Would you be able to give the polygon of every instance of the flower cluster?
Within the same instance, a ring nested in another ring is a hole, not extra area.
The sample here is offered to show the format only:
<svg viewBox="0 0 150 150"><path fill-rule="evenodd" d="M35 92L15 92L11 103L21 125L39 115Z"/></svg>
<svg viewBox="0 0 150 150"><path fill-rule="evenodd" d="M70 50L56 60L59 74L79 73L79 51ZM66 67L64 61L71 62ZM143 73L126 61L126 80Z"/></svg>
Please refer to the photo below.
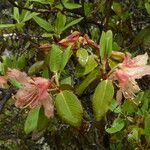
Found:
<svg viewBox="0 0 150 150"><path fill-rule="evenodd" d="M0 77L0 85L6 85L7 83L7 79L14 78L20 83L22 84L22 86L17 92L15 96L15 106L19 108L24 108L28 107L33 108L37 106L43 106L45 114L48 118L53 117L54 113L54 109L52 99L48 92L48 89L49 87L52 83L52 81L41 77L30 77L24 72L22 72L16 69L8 69L7 74L6 72L6 77Z"/></svg>
<svg viewBox="0 0 150 150"><path fill-rule="evenodd" d="M126 55L123 62L118 64L115 70L111 71L111 73L109 77L109 79L117 80L119 84L118 83L119 89L117 93L117 99L120 101L122 98L122 94L125 98L129 99L127 98L131 99L134 98L136 93L140 91L140 89L136 81L136 79L139 79L146 75L150 75L150 66L146 65L147 64L148 56L146 52L144 55L139 55L133 58L128 54L126 54Z"/></svg>

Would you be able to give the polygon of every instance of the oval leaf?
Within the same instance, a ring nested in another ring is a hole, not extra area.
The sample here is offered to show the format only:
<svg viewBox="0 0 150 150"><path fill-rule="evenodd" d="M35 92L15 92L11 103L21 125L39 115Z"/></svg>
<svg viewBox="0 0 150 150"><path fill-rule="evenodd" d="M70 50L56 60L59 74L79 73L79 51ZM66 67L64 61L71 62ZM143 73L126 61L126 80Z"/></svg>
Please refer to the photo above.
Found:
<svg viewBox="0 0 150 150"><path fill-rule="evenodd" d="M53 31L53 28L50 23L43 19L37 16L33 16L33 18L38 25L44 29L49 32Z"/></svg>
<svg viewBox="0 0 150 150"><path fill-rule="evenodd" d="M100 48L101 46L100 51L100 56L103 61L105 54L105 48L106 50L105 46L106 48L106 42L105 37L106 39L106 34L103 30L102 33L100 41Z"/></svg>
<svg viewBox="0 0 150 150"><path fill-rule="evenodd" d="M145 3L145 7L147 11L147 12L150 16L150 3Z"/></svg>
<svg viewBox="0 0 150 150"><path fill-rule="evenodd" d="M106 54L104 54L108 57L110 57L112 52L113 39L113 35L111 30L108 30L106 33Z"/></svg>
<svg viewBox="0 0 150 150"><path fill-rule="evenodd" d="M23 85L19 82L15 79L17 78L11 77L13 78L9 78L9 82L15 87L19 89L22 88Z"/></svg>
<svg viewBox="0 0 150 150"><path fill-rule="evenodd" d="M44 110L44 109L42 106L39 112L38 122L37 127L38 132L39 131L44 129L48 126L49 120L45 115Z"/></svg>
<svg viewBox="0 0 150 150"><path fill-rule="evenodd" d="M77 69L76 73L77 71L77 76L80 77L81 77L89 73L95 69L98 65L97 61L96 60L96 56L92 54L92 55L89 56L88 61L84 67L79 66L75 69Z"/></svg>
<svg viewBox="0 0 150 150"><path fill-rule="evenodd" d="M111 30L109 30L105 33L103 30L100 41L101 50L100 48L100 56L103 61L104 59L111 56L112 51L113 39L113 35Z"/></svg>
<svg viewBox="0 0 150 150"><path fill-rule="evenodd" d="M25 122L24 130L26 134L28 134L37 128L38 122L39 117L40 107L36 107L31 110L30 111L28 114L28 115Z"/></svg>
<svg viewBox="0 0 150 150"><path fill-rule="evenodd" d="M103 116L105 115L109 108L111 104L111 102L113 98L114 92L114 88L112 84L112 81L108 80L103 80L105 81L100 82L96 88L96 89L93 96L93 101L92 101L94 113L96 121L100 121Z"/></svg>
<svg viewBox="0 0 150 150"><path fill-rule="evenodd" d="M70 124L71 125L76 126L80 126L81 124L82 118L82 114L83 112L81 104L77 97L71 92L66 90L61 92L56 96L56 100L55 102L57 111L59 115L65 122Z"/></svg>
<svg viewBox="0 0 150 150"><path fill-rule="evenodd" d="M14 24L0 24L0 29L7 28L15 28L16 25Z"/></svg>
<svg viewBox="0 0 150 150"><path fill-rule="evenodd" d="M17 63L17 68L22 69L25 67L26 63L26 59L24 55L22 55L18 58Z"/></svg>
<svg viewBox="0 0 150 150"><path fill-rule="evenodd" d="M61 71L64 69L72 54L72 50L70 45L69 47L67 47L64 51L62 55L61 67Z"/></svg>
<svg viewBox="0 0 150 150"><path fill-rule="evenodd" d="M50 58L49 63L50 69L52 72L56 72L59 71L59 70L61 66L62 56L62 52L59 47L60 46L54 45L52 45L52 49L50 51L50 56L49 60Z"/></svg>
<svg viewBox="0 0 150 150"><path fill-rule="evenodd" d="M119 131L123 128L125 124L124 125L124 120L120 118L116 118L113 123L111 128L107 128L106 131L111 134L114 133L115 133Z"/></svg>
<svg viewBox="0 0 150 150"><path fill-rule="evenodd" d="M66 23L66 16L60 12L59 13L58 11L57 16L55 23L56 32L58 33L62 33L61 32L63 29Z"/></svg>
<svg viewBox="0 0 150 150"><path fill-rule="evenodd" d="M76 19L66 25L63 29L63 31L72 26L80 22L84 17L83 17Z"/></svg>
<svg viewBox="0 0 150 150"><path fill-rule="evenodd" d="M88 61L88 57L89 57L88 53L86 49L81 48L77 50L76 55L78 59L78 61L80 64L80 65L84 67Z"/></svg>
<svg viewBox="0 0 150 150"><path fill-rule="evenodd" d="M87 76L82 80L84 81L80 81L82 82L78 85L77 85L75 90L77 95L81 95L86 88L94 81L99 74L98 70L96 69L94 70Z"/></svg>
<svg viewBox="0 0 150 150"><path fill-rule="evenodd" d="M29 68L28 73L30 75L32 75L39 72L42 68L44 63L44 61L38 61L35 63Z"/></svg>
<svg viewBox="0 0 150 150"><path fill-rule="evenodd" d="M68 3L64 3L65 8L73 10L72 9L82 8L80 7L83 7L79 4L75 3L70 3L66 2Z"/></svg>

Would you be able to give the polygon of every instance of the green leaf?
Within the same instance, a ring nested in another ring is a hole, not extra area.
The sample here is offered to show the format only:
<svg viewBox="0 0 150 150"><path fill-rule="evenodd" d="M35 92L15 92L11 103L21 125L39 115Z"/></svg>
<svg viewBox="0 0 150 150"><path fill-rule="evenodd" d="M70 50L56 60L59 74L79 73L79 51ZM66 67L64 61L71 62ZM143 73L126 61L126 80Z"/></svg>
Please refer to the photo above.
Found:
<svg viewBox="0 0 150 150"><path fill-rule="evenodd" d="M11 64L10 64L12 68L17 68L17 55L15 55L10 59L12 60Z"/></svg>
<svg viewBox="0 0 150 150"><path fill-rule="evenodd" d="M63 31L74 25L79 23L84 17L83 17L76 19L66 25L63 29Z"/></svg>
<svg viewBox="0 0 150 150"><path fill-rule="evenodd" d="M30 12L30 11L24 9L23 11L22 9L22 12L20 16L20 18L21 22L25 23L27 21L33 18L33 17L38 15L39 13L34 12ZM27 7L31 9L33 8L33 5L30 5L29 7L29 1L27 1L24 6L25 7Z"/></svg>
<svg viewBox="0 0 150 150"><path fill-rule="evenodd" d="M111 48L115 51L120 51L121 49L121 48L118 44L117 42L113 42L113 48Z"/></svg>
<svg viewBox="0 0 150 150"><path fill-rule="evenodd" d="M100 41L100 56L103 61L104 59L111 56L113 43L113 37L112 32L113 31L109 30L105 33L103 30Z"/></svg>
<svg viewBox="0 0 150 150"><path fill-rule="evenodd" d="M98 73L98 69L96 69L92 71L88 76L83 79L83 81L80 81L82 82L78 85L77 85L75 90L77 95L81 95L83 92L90 84L91 83L95 80L98 75L99 71Z"/></svg>
<svg viewBox="0 0 150 150"><path fill-rule="evenodd" d="M19 29L22 29L25 24L23 23L18 23L14 25L16 26L15 27Z"/></svg>
<svg viewBox="0 0 150 150"><path fill-rule="evenodd" d="M135 101L139 104L141 104L143 101L144 95L144 91L140 91L142 92L139 92L134 100Z"/></svg>
<svg viewBox="0 0 150 150"><path fill-rule="evenodd" d="M0 74L3 75L5 74L5 68L4 64L0 62Z"/></svg>
<svg viewBox="0 0 150 150"><path fill-rule="evenodd" d="M28 12L30 11L25 11L27 12L23 15L25 16L22 16L22 22L24 22L28 21L33 18L33 17L38 15L39 13L34 12L32 13Z"/></svg>
<svg viewBox="0 0 150 150"><path fill-rule="evenodd" d="M92 102L93 106L93 109L96 121L100 121L104 115L105 115L109 108L111 104L113 98L114 92L114 88L112 82L113 81L108 80L104 80L100 82L96 88L94 93Z"/></svg>
<svg viewBox="0 0 150 150"><path fill-rule="evenodd" d="M44 113L44 109L45 108L41 107L39 113L38 119L37 130L39 131L44 129L48 126L49 120L45 115Z"/></svg>
<svg viewBox="0 0 150 150"><path fill-rule="evenodd" d="M106 54L104 54L108 57L110 57L112 52L113 40L113 35L111 30L108 30L106 33Z"/></svg>
<svg viewBox="0 0 150 150"><path fill-rule="evenodd" d="M84 2L84 10L85 16L90 16L93 9L93 7L91 6L94 6L90 3L86 2Z"/></svg>
<svg viewBox="0 0 150 150"><path fill-rule="evenodd" d="M122 12L122 8L120 3L119 2L115 2L114 0L112 7L112 8L117 15L120 16L121 16Z"/></svg>
<svg viewBox="0 0 150 150"><path fill-rule="evenodd" d="M145 7L147 11L147 12L150 16L150 3L145 3Z"/></svg>
<svg viewBox="0 0 150 150"><path fill-rule="evenodd" d="M76 96L77 95L75 95L70 91L65 90L65 91L60 92L56 97L55 103L56 105L56 109L60 117L67 123L69 123L69 124L77 127L81 125L82 120L82 116L83 110L80 102Z"/></svg>
<svg viewBox="0 0 150 150"><path fill-rule="evenodd" d="M47 78L48 80L49 76L49 72L47 67L46 69L44 69L42 73L42 77Z"/></svg>
<svg viewBox="0 0 150 150"><path fill-rule="evenodd" d="M100 41L100 56L102 60L104 59L105 55L106 43L106 39L105 41L106 37L106 34L103 30L102 33Z"/></svg>
<svg viewBox="0 0 150 150"><path fill-rule="evenodd" d="M85 66L86 67L81 67L80 65L77 69L77 76L80 77L81 77L89 73L93 70L98 66L98 64L95 59L97 57L94 55L90 55L88 59L88 61Z"/></svg>
<svg viewBox="0 0 150 150"><path fill-rule="evenodd" d="M144 96L142 93L140 100L142 103L142 105L141 109L143 113L143 114L147 113L148 110L149 112L149 104L150 94L150 90L146 90L145 92L144 90Z"/></svg>
<svg viewBox="0 0 150 150"><path fill-rule="evenodd" d="M29 112L25 122L24 130L26 134L28 134L37 128L38 122L39 117L40 107L36 107L32 109L31 108L30 112Z"/></svg>
<svg viewBox="0 0 150 150"><path fill-rule="evenodd" d="M66 23L66 16L64 15L60 12L59 13L58 11L56 20L55 25L56 31L57 33L61 33L62 32L64 27Z"/></svg>
<svg viewBox="0 0 150 150"><path fill-rule="evenodd" d="M13 64L12 63L12 59L7 56L2 56L3 63L5 67L5 68L9 68L7 67L11 68Z"/></svg>
<svg viewBox="0 0 150 150"><path fill-rule="evenodd" d="M33 16L33 18L38 25L44 29L49 32L53 31L53 28L50 23L43 19L37 16Z"/></svg>
<svg viewBox="0 0 150 150"><path fill-rule="evenodd" d="M146 115L144 123L144 130L146 139L149 144L150 144L150 114Z"/></svg>
<svg viewBox="0 0 150 150"><path fill-rule="evenodd" d="M124 120L120 118L116 118L113 122L113 123L111 127L112 128L107 128L106 131L107 132L111 134L115 133L123 129L124 125L125 125Z"/></svg>
<svg viewBox="0 0 150 150"><path fill-rule="evenodd" d="M44 61L39 61L35 62L29 69L28 72L29 75L32 75L39 72L43 67L44 63Z"/></svg>
<svg viewBox="0 0 150 150"><path fill-rule="evenodd" d="M72 80L70 75L69 77L67 77L61 80L61 84L64 85L62 84L66 85L70 85L71 87L72 83Z"/></svg>
<svg viewBox="0 0 150 150"><path fill-rule="evenodd" d="M62 59L62 54L63 56L62 51L59 46L53 44L51 49L50 52L49 56L50 54L49 62L49 66L51 71L54 72L58 72L60 70Z"/></svg>
<svg viewBox="0 0 150 150"><path fill-rule="evenodd" d="M76 55L78 59L79 64L84 67L88 61L89 55L86 49L81 48L77 50Z"/></svg>
<svg viewBox="0 0 150 150"><path fill-rule="evenodd" d="M68 47L63 51L61 65L61 71L64 69L72 54L72 50L70 45L69 47Z"/></svg>
<svg viewBox="0 0 150 150"><path fill-rule="evenodd" d="M26 63L26 59L24 55L23 55L19 57L17 61L17 68L22 69L25 67Z"/></svg>
<svg viewBox="0 0 150 150"><path fill-rule="evenodd" d="M132 103L134 102L130 100L126 100L122 106L122 111L128 113L132 114L133 113L137 112L137 108L136 104Z"/></svg>
<svg viewBox="0 0 150 150"><path fill-rule="evenodd" d="M110 110L115 113L121 113L121 109L120 104L118 101L114 100L113 99L110 107Z"/></svg>
<svg viewBox="0 0 150 150"><path fill-rule="evenodd" d="M79 4L74 3L70 3L66 2L68 3L64 3L62 4L66 7L65 8L72 10L73 9L77 9L83 7Z"/></svg>
<svg viewBox="0 0 150 150"><path fill-rule="evenodd" d="M20 23L20 19L19 10L17 7L14 7L14 11L13 15L14 19L18 22L16 23Z"/></svg>
<svg viewBox="0 0 150 150"><path fill-rule="evenodd" d="M0 24L0 29L7 28L15 28L17 26L14 24Z"/></svg>
<svg viewBox="0 0 150 150"><path fill-rule="evenodd" d="M9 78L10 83L15 87L19 89L22 88L23 85L19 82L15 79L17 78L11 77L13 78Z"/></svg>

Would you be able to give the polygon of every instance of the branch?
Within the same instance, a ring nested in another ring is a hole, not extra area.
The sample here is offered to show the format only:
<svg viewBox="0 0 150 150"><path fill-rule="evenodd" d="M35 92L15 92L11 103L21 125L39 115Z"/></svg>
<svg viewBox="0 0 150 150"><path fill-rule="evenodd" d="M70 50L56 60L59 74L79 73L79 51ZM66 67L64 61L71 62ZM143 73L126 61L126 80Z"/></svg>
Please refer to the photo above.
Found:
<svg viewBox="0 0 150 150"><path fill-rule="evenodd" d="M32 9L27 7L23 7L17 4L12 0L8 0L10 4L14 5L13 6L18 8L27 10L32 12L43 13L47 13L45 12L50 13L57 13L58 11L58 9L54 8L56 9L49 9L51 10L45 9L36 9L32 8Z"/></svg>
<svg viewBox="0 0 150 150"><path fill-rule="evenodd" d="M9 98L13 95L11 94L16 92L16 88L15 88L11 86L10 87L10 88L6 90L3 90L4 96L0 101L0 112L1 112L5 105L7 101L8 99L9 101Z"/></svg>
<svg viewBox="0 0 150 150"><path fill-rule="evenodd" d="M57 9L59 8L51 9L39 9L31 8L33 9L30 8L21 6L17 4L12 0L8 0L10 4L14 5L13 6L18 8L27 10L31 12L44 13L57 13L59 11L65 14L65 12L69 12L77 15L83 16L83 14L82 13L75 10L71 10L66 8L65 7L61 1L60 1L62 5L64 8L63 10Z"/></svg>

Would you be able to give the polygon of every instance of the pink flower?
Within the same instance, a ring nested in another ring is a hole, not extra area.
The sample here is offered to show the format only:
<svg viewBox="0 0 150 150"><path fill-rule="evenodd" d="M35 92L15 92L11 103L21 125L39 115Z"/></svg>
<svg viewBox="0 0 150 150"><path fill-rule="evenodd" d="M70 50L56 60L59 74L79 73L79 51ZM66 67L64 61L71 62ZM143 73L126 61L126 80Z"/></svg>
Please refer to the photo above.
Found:
<svg viewBox="0 0 150 150"><path fill-rule="evenodd" d="M7 82L7 80L4 76L0 76L0 88L7 88L8 87Z"/></svg>
<svg viewBox="0 0 150 150"><path fill-rule="evenodd" d="M52 82L53 81L40 77L34 77L32 78L28 76L25 72L22 72L16 69L8 69L7 74L7 78L14 78L23 85L17 92L15 96L16 102L15 101L15 106L19 108L27 108L25 107L33 108L37 106L43 106L45 114L48 118L53 117L54 113L54 109L52 99L48 92L48 89Z"/></svg>
<svg viewBox="0 0 150 150"><path fill-rule="evenodd" d="M20 108L24 108L30 106L28 107L33 108L37 106L42 106L43 104L45 114L48 118L53 117L54 113L54 107L53 109L52 99L48 92L47 91L51 83L51 81L47 79L40 77L35 77L31 79L30 82L25 83L23 87L24 88L19 89L15 96L16 102L15 101L15 106Z"/></svg>
<svg viewBox="0 0 150 150"><path fill-rule="evenodd" d="M120 100L122 99L122 94L123 94L125 98L129 98L131 99L135 97L135 93L139 92L140 89L135 79L139 79L146 75L150 75L150 66L146 65L147 64L148 56L146 52L144 55L138 55L138 56L131 59L131 56L128 54L126 55L124 60L123 63L118 64L118 65L117 69L113 72L113 74L109 76L110 79L117 80L119 83L119 88L120 88L118 92L117 93L117 99Z"/></svg>

